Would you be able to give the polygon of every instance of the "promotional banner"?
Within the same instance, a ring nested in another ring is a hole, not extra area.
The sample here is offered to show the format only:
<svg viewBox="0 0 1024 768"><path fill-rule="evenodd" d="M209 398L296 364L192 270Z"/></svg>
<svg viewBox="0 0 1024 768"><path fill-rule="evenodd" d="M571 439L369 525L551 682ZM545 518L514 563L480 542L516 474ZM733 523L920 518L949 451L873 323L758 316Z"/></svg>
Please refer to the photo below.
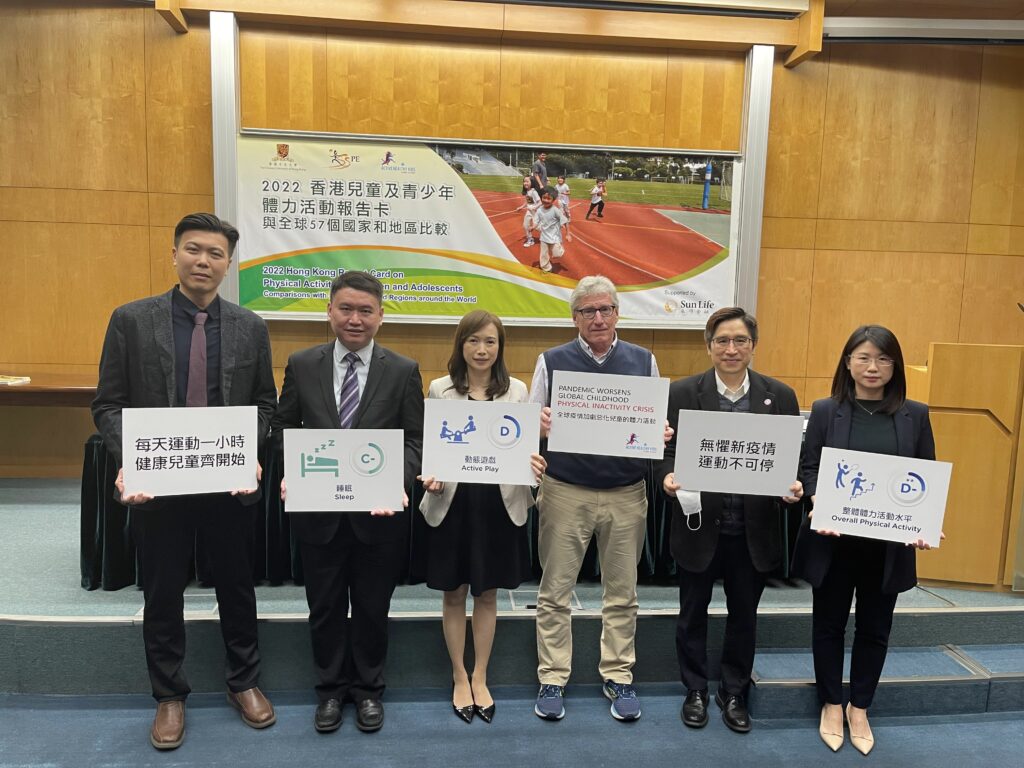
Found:
<svg viewBox="0 0 1024 768"><path fill-rule="evenodd" d="M828 448L824 448L821 454L818 481L811 524L813 530L823 529L851 535L904 543L922 540L934 548L939 547L942 527L952 468L952 463Z"/></svg>
<svg viewBox="0 0 1024 768"><path fill-rule="evenodd" d="M231 407L179 408L125 408L122 412L122 447L125 495L140 493L158 496L221 492L257 488L257 406L235 406Z"/></svg>
<svg viewBox="0 0 1024 768"><path fill-rule="evenodd" d="M799 416L684 410L679 410L676 432L675 480L684 490L789 497L791 485L796 481L802 440L803 418Z"/></svg>
<svg viewBox="0 0 1024 768"><path fill-rule="evenodd" d="M370 270L384 282L384 307L390 321L454 322L471 309L486 308L512 324L571 322L567 298L580 278L590 274L606 274L618 287L623 325L702 328L715 308L733 303L736 259L730 255L732 158L616 153L592 150L560 150L557 154L521 148L338 139L289 139L244 135L237 140L240 304L270 318L322 319L332 279L344 270Z"/></svg>
<svg viewBox="0 0 1024 768"><path fill-rule="evenodd" d="M287 484L286 513L303 512L364 512L374 509L402 510L404 475L404 439L402 430L386 429L285 429L284 434L285 479Z"/></svg>
<svg viewBox="0 0 1024 768"><path fill-rule="evenodd" d="M662 459L664 450L664 416L667 407L669 379L641 376L583 373L555 370L552 379L551 408L551 426L548 442L548 450L571 453L636 458Z"/></svg>
<svg viewBox="0 0 1024 768"><path fill-rule="evenodd" d="M446 482L469 482L520 485L535 485L536 481L530 466L530 455L539 451L540 414L541 406L535 403L479 402L464 400L427 399L425 405L422 474Z"/></svg>

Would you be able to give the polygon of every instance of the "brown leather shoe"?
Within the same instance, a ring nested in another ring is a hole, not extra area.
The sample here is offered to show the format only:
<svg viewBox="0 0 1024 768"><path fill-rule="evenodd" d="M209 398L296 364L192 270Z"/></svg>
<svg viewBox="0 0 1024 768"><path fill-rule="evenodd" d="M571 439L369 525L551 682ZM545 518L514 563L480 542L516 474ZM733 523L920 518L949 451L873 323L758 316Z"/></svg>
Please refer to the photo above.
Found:
<svg viewBox="0 0 1024 768"><path fill-rule="evenodd" d="M261 729L273 725L276 721L276 716L272 705L257 687L237 693L228 691L227 698L230 704L240 711L242 720L252 728Z"/></svg>
<svg viewBox="0 0 1024 768"><path fill-rule="evenodd" d="M185 702L180 700L158 702L156 714L151 729L150 739L153 746L159 750L169 750L177 748L183 743L185 724Z"/></svg>

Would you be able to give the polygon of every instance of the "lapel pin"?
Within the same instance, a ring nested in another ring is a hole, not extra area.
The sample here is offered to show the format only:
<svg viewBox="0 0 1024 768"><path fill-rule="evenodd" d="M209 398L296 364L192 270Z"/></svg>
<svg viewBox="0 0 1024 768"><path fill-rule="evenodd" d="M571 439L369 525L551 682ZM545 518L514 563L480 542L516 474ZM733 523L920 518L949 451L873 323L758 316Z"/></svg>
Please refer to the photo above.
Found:
<svg viewBox="0 0 1024 768"><path fill-rule="evenodd" d="M772 402L770 398L766 398L764 401L764 403L766 406L771 405L771 401Z"/></svg>

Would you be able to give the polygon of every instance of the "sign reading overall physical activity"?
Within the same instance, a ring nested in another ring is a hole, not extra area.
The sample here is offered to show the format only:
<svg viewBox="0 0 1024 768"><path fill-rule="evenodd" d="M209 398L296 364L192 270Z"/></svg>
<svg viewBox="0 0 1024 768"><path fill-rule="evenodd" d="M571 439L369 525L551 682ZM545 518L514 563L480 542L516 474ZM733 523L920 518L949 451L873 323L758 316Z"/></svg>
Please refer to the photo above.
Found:
<svg viewBox="0 0 1024 768"><path fill-rule="evenodd" d="M708 411L680 410L677 421L675 476L676 482L687 490L774 496L790 496L790 486L796 481L802 438L803 420L801 416L792 416Z"/></svg>
<svg viewBox="0 0 1024 768"><path fill-rule="evenodd" d="M257 406L182 408L125 408L122 412L122 443L125 495L140 493L163 496L220 492L257 488Z"/></svg>
<svg viewBox="0 0 1024 768"><path fill-rule="evenodd" d="M374 509L402 510L404 474L404 439L402 430L388 429L285 429L284 434L285 479L287 483L286 512L363 512Z"/></svg>
<svg viewBox="0 0 1024 768"><path fill-rule="evenodd" d="M540 405L535 403L480 402L461 400L426 399L425 406L422 474L446 482L469 482L532 485L537 484L530 465L530 455L539 451Z"/></svg>
<svg viewBox="0 0 1024 768"><path fill-rule="evenodd" d="M548 445L549 450L581 454L661 459L664 451L664 416L667 407L669 379L651 377L554 371L551 398L552 421Z"/></svg>
<svg viewBox="0 0 1024 768"><path fill-rule="evenodd" d="M922 540L934 548L940 545L941 531L952 468L952 463L830 448L823 448L821 456L814 511L810 521L812 530L823 529L851 535L904 543Z"/></svg>

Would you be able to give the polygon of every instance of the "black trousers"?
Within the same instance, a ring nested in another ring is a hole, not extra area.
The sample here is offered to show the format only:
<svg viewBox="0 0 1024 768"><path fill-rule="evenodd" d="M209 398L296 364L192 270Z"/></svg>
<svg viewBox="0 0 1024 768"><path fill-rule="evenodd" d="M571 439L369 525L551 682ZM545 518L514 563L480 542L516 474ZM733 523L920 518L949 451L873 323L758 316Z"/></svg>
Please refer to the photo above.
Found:
<svg viewBox="0 0 1024 768"><path fill-rule="evenodd" d="M385 687L383 675L388 645L388 617L391 599L407 550L406 539L369 543L358 541L347 516L342 521L335 536L325 544L301 543L301 548L314 662L317 678L316 691L320 702L332 698L357 702L365 699L380 699Z"/></svg>
<svg viewBox="0 0 1024 768"><path fill-rule="evenodd" d="M829 570L820 588L813 590L812 644L817 690L821 703L841 704L845 637L852 599L856 593L855 629L852 648L850 676L850 701L858 708L868 708L871 704L884 666L897 594L883 594L881 589L886 549L886 542L851 536L844 536L837 540Z"/></svg>
<svg viewBox="0 0 1024 768"><path fill-rule="evenodd" d="M752 565L745 536L720 535L712 563L703 573L688 572L680 565L680 607L676 631L676 648L683 685L689 690L706 690L708 682L707 642L708 612L714 581L723 577L728 612L722 650L720 689L727 695L745 696L749 687L755 651L757 607L765 585L765 576Z"/></svg>
<svg viewBox="0 0 1024 768"><path fill-rule="evenodd" d="M597 203L591 203L587 212L586 217L587 219L596 208L599 216L603 216L603 211L605 206L605 202L606 201L602 200Z"/></svg>
<svg viewBox="0 0 1024 768"><path fill-rule="evenodd" d="M148 510L132 509L131 526L136 542L142 576L145 605L143 631L147 664L154 698L159 701L185 699L191 690L183 669L186 647L183 592L193 575L190 568L197 535L206 551L219 609L221 631L226 651L225 679L229 690L239 692L258 686L260 659L257 638L257 614L252 572L252 529L256 505L244 506L228 494L210 494L167 499L159 509Z"/></svg>

